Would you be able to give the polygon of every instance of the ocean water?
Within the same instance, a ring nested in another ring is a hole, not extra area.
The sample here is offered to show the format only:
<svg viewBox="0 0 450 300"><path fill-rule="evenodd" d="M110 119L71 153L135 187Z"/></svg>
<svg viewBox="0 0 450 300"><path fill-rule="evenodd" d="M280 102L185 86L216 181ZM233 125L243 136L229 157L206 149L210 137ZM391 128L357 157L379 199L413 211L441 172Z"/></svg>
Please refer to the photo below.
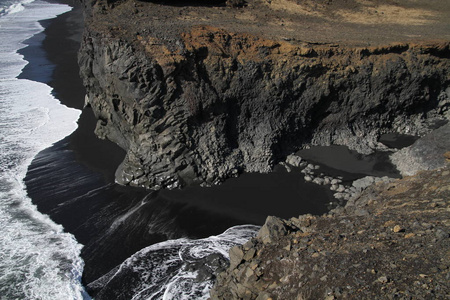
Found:
<svg viewBox="0 0 450 300"><path fill-rule="evenodd" d="M229 259L228 251L232 246L243 244L257 233L259 226L251 225L233 226L220 235L194 240L184 238L162 242L146 247L132 255L121 264L94 282L90 284L90 288L100 290L97 295L99 299L139 299L188 300L194 299L205 300L209 298L209 291L214 283L214 276L210 276L222 261Z"/></svg>
<svg viewBox="0 0 450 300"><path fill-rule="evenodd" d="M46 216L38 212L27 195L23 181L29 164L37 153L74 131L80 112L63 106L51 94L51 88L45 84L16 78L27 63L16 51L25 46L22 42L43 30L38 21L51 18L70 10L69 6L29 0L22 1L0 0L0 186L0 299L87 299L80 280L84 262L79 257L81 246L71 234L65 233L62 227L54 223Z"/></svg>

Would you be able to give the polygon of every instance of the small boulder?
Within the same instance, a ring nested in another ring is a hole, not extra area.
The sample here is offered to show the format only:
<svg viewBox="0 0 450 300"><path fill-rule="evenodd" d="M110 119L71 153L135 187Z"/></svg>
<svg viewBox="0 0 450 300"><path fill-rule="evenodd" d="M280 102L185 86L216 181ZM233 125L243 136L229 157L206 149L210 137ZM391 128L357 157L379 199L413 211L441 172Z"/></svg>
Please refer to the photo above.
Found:
<svg viewBox="0 0 450 300"><path fill-rule="evenodd" d="M268 216L264 225L262 226L257 235L257 238L261 239L264 244L266 244L272 242L277 236L281 235L285 235L287 232L286 228L283 222L278 218L272 216Z"/></svg>
<svg viewBox="0 0 450 300"><path fill-rule="evenodd" d="M302 158L296 155L292 154L286 158L286 163L291 165L295 167L299 167L302 161Z"/></svg>
<svg viewBox="0 0 450 300"><path fill-rule="evenodd" d="M233 269L237 267L243 260L244 254L242 248L241 250L241 246L235 246L231 248L229 252L230 260L230 269Z"/></svg>

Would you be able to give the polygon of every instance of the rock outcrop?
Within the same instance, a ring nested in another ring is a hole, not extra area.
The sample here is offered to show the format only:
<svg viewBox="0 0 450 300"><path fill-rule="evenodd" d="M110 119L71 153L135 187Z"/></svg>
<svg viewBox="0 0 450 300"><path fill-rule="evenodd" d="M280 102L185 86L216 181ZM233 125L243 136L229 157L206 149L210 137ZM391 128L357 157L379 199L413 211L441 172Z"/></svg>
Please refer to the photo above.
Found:
<svg viewBox="0 0 450 300"><path fill-rule="evenodd" d="M423 171L415 176L373 186L368 189L359 197L348 202L345 207L341 207L324 216L304 215L286 220L269 217L257 236L241 246L235 246L230 253L231 265L227 271L219 275L211 294L211 299L255 299L259 300L280 299L445 299L450 292L449 279L450 259L448 253L450 238L449 206L450 202L450 169L449 165L436 171Z"/></svg>
<svg viewBox="0 0 450 300"><path fill-rule="evenodd" d="M116 173L117 183L154 189L175 187L192 182L214 184L243 172L269 172L276 163L285 161L294 166L302 164L301 159L289 155L304 146L338 144L366 153L383 147L378 141L379 135L388 131L422 136L450 119L450 37L448 33L450 7L439 1L410 1L401 4L390 1L327 0L322 1L272 0L183 1L85 0L86 28L79 56L81 74L87 90L86 103L91 106L98 120L96 134L119 144L128 153ZM359 298L372 299L393 297L444 298L448 296L449 244L448 201L450 195L449 168L433 171L394 182L381 182L349 200L346 205L320 217L307 215L285 221L270 216L257 237L230 251L230 267L219 276L211 295L212 299L312 299ZM397 162L399 166L423 148L409 148ZM358 192L376 179L367 177L354 185ZM208 271L201 276L207 278L215 275ZM345 191L335 181L336 191ZM331 184L332 178L319 178Z"/></svg>
<svg viewBox="0 0 450 300"><path fill-rule="evenodd" d="M401 171L402 175L409 176L416 174L419 170L431 170L444 167L447 161L444 155L450 148L450 124L446 124L418 140L412 145L406 148L400 150L391 155L391 160L397 167L397 169Z"/></svg>
<svg viewBox="0 0 450 300"><path fill-rule="evenodd" d="M391 131L424 135L432 118L445 118L449 105L450 43L445 40L419 43L410 39L411 32L402 27L402 38L386 33L386 40L391 43L395 38L401 42L383 44L375 37L370 39L373 46L361 45L364 41L358 32L364 32L366 24L349 26L346 35L342 29L334 31L334 37L344 40L341 44L330 43L330 31L323 32L322 41L305 22L322 30L318 23L343 26L350 23L333 21L333 7L345 9L344 1L331 1L316 8L306 8L319 14L303 18L300 2L285 1L287 6L279 8L282 1L247 1L243 7L222 6L220 1L183 3L135 2L131 1L86 1L86 29L79 56L81 72L87 91L87 99L99 121L96 130L98 137L111 139L127 151L126 158L116 172L117 183L156 189L163 187L173 188L191 182L213 184L243 172L267 172L289 154L307 145L342 144L367 154L379 146L377 139L380 133ZM372 33L385 28L373 26ZM273 25L274 17L284 22ZM260 26L265 21L270 23L265 29Z"/></svg>

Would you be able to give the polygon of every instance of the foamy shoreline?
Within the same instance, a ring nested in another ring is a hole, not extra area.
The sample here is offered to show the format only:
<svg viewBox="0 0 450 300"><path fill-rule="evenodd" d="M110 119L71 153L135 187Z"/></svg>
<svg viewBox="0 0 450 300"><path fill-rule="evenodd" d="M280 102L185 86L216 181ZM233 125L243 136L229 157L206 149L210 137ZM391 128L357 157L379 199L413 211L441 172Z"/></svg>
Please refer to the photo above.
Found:
<svg viewBox="0 0 450 300"><path fill-rule="evenodd" d="M76 122L81 112L62 105L52 94L52 89L48 85L24 78L22 70L28 63L22 56L18 54L18 50L26 46L25 41L37 35L45 29L37 21L55 17L70 10L70 6L50 4L42 1L26 1L20 3L2 2L3 14L0 18L0 37L2 41L1 50L0 94L1 98L0 131L2 137L0 145L0 209L2 217L0 223L2 228L1 257L0 295L10 298L37 299L62 299L68 297L75 299L83 299L83 290L80 281L83 263L79 256L81 247L70 234L64 232L63 227L51 221L49 217L38 212L26 193L23 180L29 165L37 153L73 132L77 127ZM48 67L40 69L43 78L47 76Z"/></svg>

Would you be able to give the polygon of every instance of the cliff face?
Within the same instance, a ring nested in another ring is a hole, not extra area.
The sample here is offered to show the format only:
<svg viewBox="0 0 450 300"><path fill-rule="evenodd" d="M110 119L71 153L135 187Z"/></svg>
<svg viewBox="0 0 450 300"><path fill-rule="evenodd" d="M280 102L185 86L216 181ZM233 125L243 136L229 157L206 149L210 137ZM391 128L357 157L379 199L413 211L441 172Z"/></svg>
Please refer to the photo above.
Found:
<svg viewBox="0 0 450 300"><path fill-rule="evenodd" d="M87 14L86 30L79 56L81 72L87 91L87 99L98 119L96 132L99 137L113 140L128 152L116 175L116 182L149 188L174 187L194 181L212 184L243 172L267 172L288 154L308 144L323 145L332 143L346 145L363 153L368 153L379 146L377 140L379 134L388 130L406 133L423 134L433 117L445 114L449 107L450 59L450 42L413 43L409 42L370 47L302 42L294 38L278 38L260 33L254 34L228 26L217 27L208 18L178 26L167 19L167 15L158 15L160 9L178 10L179 6L168 7L152 3L135 3L130 1L121 4L85 3ZM223 13L235 9L222 7Z"/></svg>

